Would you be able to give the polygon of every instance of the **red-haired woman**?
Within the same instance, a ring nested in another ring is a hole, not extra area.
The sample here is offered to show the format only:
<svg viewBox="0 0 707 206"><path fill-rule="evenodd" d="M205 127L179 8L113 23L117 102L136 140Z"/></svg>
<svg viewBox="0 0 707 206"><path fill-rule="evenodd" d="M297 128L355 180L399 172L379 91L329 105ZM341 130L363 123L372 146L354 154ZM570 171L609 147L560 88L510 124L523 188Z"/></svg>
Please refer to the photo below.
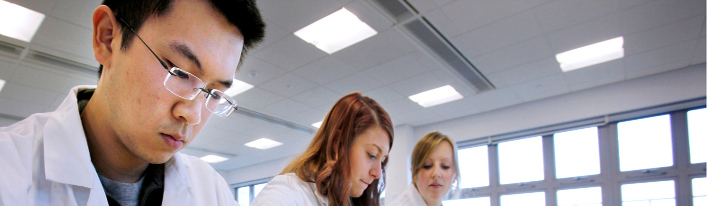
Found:
<svg viewBox="0 0 707 206"><path fill-rule="evenodd" d="M351 93L341 98L333 107L328 114L319 130L306 150L283 170L281 174L273 178L261 191L251 204L253 206L291 205L380 205L380 193L384 187L385 168L389 151L392 146L393 138L393 125L387 112L374 100L359 93Z"/></svg>

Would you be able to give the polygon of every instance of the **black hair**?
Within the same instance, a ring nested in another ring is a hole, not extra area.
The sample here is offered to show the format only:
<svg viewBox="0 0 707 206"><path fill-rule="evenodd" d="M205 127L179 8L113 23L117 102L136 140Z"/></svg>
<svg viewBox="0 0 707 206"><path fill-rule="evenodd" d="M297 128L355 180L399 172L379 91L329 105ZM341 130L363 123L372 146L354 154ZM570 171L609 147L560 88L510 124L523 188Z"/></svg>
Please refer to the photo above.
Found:
<svg viewBox="0 0 707 206"><path fill-rule="evenodd" d="M211 5L227 19L229 23L237 27L245 39L238 67L242 64L243 58L247 52L263 40L265 31L265 25L258 8L254 0L210 0ZM139 31L143 23L151 16L160 16L170 13L173 0L104 0L102 4L110 8L116 16L119 16L133 28L136 32ZM130 44L135 39L135 34L128 29L122 29L122 35L121 50L126 51ZM98 75L99 79L103 70L103 65L99 65ZM127 25L120 23L123 28Z"/></svg>

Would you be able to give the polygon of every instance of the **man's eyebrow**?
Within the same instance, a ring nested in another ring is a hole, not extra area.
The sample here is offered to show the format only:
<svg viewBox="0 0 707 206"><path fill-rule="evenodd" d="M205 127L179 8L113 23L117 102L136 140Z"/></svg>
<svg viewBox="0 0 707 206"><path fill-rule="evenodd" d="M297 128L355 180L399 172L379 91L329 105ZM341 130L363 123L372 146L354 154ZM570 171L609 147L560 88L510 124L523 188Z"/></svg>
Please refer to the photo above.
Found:
<svg viewBox="0 0 707 206"><path fill-rule="evenodd" d="M203 69L202 68L200 62L198 58L186 44L179 42L171 42L170 45L171 49L177 52L183 56L188 59L197 66L198 70L203 73Z"/></svg>
<svg viewBox="0 0 707 206"><path fill-rule="evenodd" d="M204 73L203 69L201 66L200 61L198 58L186 44L179 42L174 41L176 42L171 42L170 45L171 49L177 52L186 58L196 65L197 69L202 73ZM233 84L233 80L227 80L223 81L219 81L218 83L222 85L226 88L230 88Z"/></svg>

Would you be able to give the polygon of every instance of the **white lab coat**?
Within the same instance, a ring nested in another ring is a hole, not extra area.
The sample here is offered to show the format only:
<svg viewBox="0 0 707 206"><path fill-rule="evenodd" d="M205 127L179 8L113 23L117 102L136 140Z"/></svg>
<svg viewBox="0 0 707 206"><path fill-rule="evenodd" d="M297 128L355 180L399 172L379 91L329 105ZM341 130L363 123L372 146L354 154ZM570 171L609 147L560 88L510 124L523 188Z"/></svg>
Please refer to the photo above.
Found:
<svg viewBox="0 0 707 206"><path fill-rule="evenodd" d="M299 178L295 173L288 173L287 174L275 176L259 193L252 203L249 205L254 206L279 206L283 205L290 206L303 206L328 205L328 199L319 195L316 188L316 184L311 182L305 182Z"/></svg>
<svg viewBox="0 0 707 206"><path fill-rule="evenodd" d="M34 114L23 120L8 127L0 128L0 205L108 205L105 193L96 171L91 161L87 143L77 106L77 90L93 86L78 86L73 88L60 106L53 112ZM238 205L224 179L208 164L197 158L177 152L165 165L163 205Z"/></svg>
<svg viewBox="0 0 707 206"><path fill-rule="evenodd" d="M410 184L405 191L401 194L389 204L386 204L386 206L425 206L427 205L417 189L414 184Z"/></svg>

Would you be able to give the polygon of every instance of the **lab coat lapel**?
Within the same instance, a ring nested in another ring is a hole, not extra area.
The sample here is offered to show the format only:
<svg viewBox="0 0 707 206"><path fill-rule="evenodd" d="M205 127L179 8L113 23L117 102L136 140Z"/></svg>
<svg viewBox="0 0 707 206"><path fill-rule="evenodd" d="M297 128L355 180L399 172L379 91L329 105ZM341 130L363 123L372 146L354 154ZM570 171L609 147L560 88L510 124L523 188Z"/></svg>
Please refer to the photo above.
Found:
<svg viewBox="0 0 707 206"><path fill-rule="evenodd" d="M91 161L86 138L83 128L78 108L76 96L79 88L84 86L78 86L73 88L64 101L51 116L47 121L44 130L44 162L46 178L50 181L71 185L79 186L91 189L88 200L89 205L96 205L90 203L107 203L104 190L99 180L95 169Z"/></svg>
<svg viewBox="0 0 707 206"><path fill-rule="evenodd" d="M165 165L165 173L164 188L163 205L197 205L193 197L191 183L185 166L182 160L181 153L177 152Z"/></svg>

